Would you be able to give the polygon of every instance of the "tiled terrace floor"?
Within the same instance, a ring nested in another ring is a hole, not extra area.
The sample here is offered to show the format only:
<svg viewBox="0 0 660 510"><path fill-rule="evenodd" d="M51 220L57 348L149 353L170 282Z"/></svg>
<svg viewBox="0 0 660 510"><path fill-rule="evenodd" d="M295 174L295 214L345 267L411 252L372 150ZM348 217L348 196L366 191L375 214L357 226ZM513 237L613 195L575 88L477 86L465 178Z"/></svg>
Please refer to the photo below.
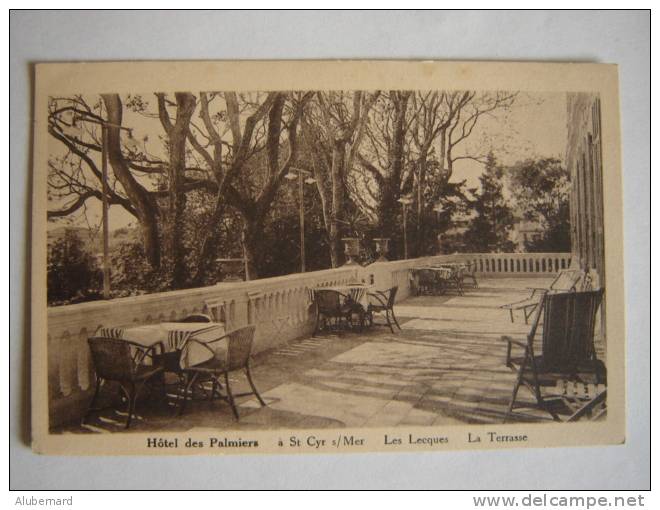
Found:
<svg viewBox="0 0 660 510"><path fill-rule="evenodd" d="M138 407L139 418L130 430L192 430L225 428L238 429L279 428L368 427L408 425L445 425L455 423L502 423L515 377L504 363L506 345L499 340L503 334L524 337L529 328L519 316L513 325L506 311L498 306L527 297L526 287L548 286L550 278L482 278L479 289L468 289L463 297L454 295L412 297L394 307L403 330L392 334L387 327L375 327L361 334L349 332L322 334L314 338L305 338L258 356L253 366L253 378L268 406L262 407L251 397L244 397L239 403L240 422L236 423L227 404L221 401L192 401L182 416L173 416L172 410L162 405L150 407L143 404ZM110 409L86 427L66 430L78 432L120 430L123 416ZM542 411L526 411L514 419L544 421L550 417ZM242 375L236 375L235 391L241 392L248 388ZM520 397L532 401L526 390L522 389Z"/></svg>

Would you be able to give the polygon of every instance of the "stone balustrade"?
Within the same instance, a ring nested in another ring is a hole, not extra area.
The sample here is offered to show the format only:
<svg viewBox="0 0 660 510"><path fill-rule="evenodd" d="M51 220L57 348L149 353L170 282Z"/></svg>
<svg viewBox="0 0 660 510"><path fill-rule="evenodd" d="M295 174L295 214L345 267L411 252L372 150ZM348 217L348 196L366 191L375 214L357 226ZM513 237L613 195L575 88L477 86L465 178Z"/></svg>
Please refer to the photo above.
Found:
<svg viewBox="0 0 660 510"><path fill-rule="evenodd" d="M479 273L491 276L539 273L554 273L570 266L570 254L463 254L443 255L398 261L374 263L366 267L350 266L335 269L263 279L247 282L223 283L207 287L48 308L48 372L50 425L54 426L73 420L79 420L88 402L93 384L93 369L86 340L100 327L122 327L176 320L192 313L209 313L232 329L247 324L257 324L254 352L260 352L310 334L314 325L315 310L310 300L308 290L315 287L336 285L356 281L373 281L376 287L383 290L395 285L399 286L398 301L405 299L410 295L409 269L430 264L459 261L474 262Z"/></svg>

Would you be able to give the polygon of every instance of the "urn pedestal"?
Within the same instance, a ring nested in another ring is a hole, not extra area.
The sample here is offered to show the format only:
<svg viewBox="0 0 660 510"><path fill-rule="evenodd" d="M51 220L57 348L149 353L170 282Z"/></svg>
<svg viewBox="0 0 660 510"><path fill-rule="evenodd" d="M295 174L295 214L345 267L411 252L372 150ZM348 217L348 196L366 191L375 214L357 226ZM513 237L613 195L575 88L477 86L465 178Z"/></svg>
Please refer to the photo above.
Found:
<svg viewBox="0 0 660 510"><path fill-rule="evenodd" d="M346 263L343 265L359 265L359 263L354 259L358 257L360 252L360 242L359 238L342 238L342 242L344 242L344 252L346 256Z"/></svg>
<svg viewBox="0 0 660 510"><path fill-rule="evenodd" d="M376 238L372 241L374 241L376 246L376 252L379 257L375 260L378 262L385 262L389 260L386 257L389 248L389 244L390 238Z"/></svg>

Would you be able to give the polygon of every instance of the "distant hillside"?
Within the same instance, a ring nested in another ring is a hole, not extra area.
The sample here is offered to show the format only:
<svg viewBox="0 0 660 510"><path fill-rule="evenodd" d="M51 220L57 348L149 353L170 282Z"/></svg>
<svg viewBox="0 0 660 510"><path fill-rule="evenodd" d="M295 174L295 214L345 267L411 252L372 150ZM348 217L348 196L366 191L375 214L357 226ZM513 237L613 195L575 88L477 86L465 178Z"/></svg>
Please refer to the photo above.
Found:
<svg viewBox="0 0 660 510"><path fill-rule="evenodd" d="M49 246L58 240L63 239L67 231L72 232L84 243L86 251L92 254L103 252L102 235L102 229L91 229L83 227L59 227L48 231L47 236L47 241ZM137 227L123 227L109 232L109 246L110 250L119 245L128 242L132 242L139 239L139 233Z"/></svg>

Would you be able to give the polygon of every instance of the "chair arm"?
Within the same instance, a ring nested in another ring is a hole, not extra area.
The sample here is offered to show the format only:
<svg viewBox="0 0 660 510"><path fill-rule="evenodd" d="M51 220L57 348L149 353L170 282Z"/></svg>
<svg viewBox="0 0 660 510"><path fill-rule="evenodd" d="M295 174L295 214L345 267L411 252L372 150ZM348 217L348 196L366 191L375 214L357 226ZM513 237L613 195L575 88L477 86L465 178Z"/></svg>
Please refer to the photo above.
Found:
<svg viewBox="0 0 660 510"><path fill-rule="evenodd" d="M146 346L137 342L132 341L128 340L123 340L127 343L135 348L136 352L133 358L133 363L137 366L143 363L144 359L148 357L154 359L155 352L155 348L159 347L162 353L164 349L162 342L157 342L149 346Z"/></svg>
<svg viewBox="0 0 660 510"><path fill-rule="evenodd" d="M211 355L215 357L216 353L209 345L228 337L228 335L224 335L221 337L205 342L191 336L182 347L181 351L184 352L184 349L190 349L190 344L195 343L199 345L209 351Z"/></svg>
<svg viewBox="0 0 660 510"><path fill-rule="evenodd" d="M195 342L204 345L212 344L218 342L227 338L230 336L230 333L226 333L226 334L208 341L202 341L196 338L194 334L186 341L190 342Z"/></svg>
<svg viewBox="0 0 660 510"><path fill-rule="evenodd" d="M532 291L532 295L533 295L537 292L548 293L549 291L549 289L548 288L540 287L526 287L526 290L528 290Z"/></svg>
<svg viewBox="0 0 660 510"><path fill-rule="evenodd" d="M380 293L378 294L373 293L367 293L368 297L372 297L376 299L380 304L382 306L387 306L387 300L384 299L384 294L382 293L380 291L376 291ZM382 296L378 295L383 294Z"/></svg>
<svg viewBox="0 0 660 510"><path fill-rule="evenodd" d="M509 336L505 335L503 335L500 339L500 341L506 342L510 344L514 344L521 347L526 348L527 346L528 345L524 342L519 340L516 340Z"/></svg>
<svg viewBox="0 0 660 510"><path fill-rule="evenodd" d="M500 305L500 308L505 309L522 309L530 307L534 307L538 305L541 301L528 302L532 299L531 295L530 297L523 300L508 304Z"/></svg>

